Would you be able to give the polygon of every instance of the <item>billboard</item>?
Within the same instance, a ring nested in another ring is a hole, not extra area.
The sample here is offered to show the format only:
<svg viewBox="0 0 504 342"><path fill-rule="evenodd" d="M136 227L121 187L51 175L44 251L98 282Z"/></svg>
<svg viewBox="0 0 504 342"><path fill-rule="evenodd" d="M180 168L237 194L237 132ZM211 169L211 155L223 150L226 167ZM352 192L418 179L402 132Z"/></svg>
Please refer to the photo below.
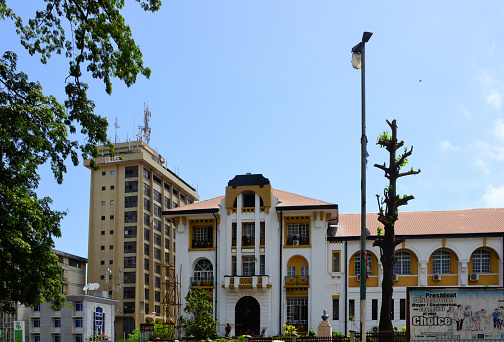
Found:
<svg viewBox="0 0 504 342"><path fill-rule="evenodd" d="M14 321L14 341L17 342L24 342L25 340L25 322L23 321Z"/></svg>
<svg viewBox="0 0 504 342"><path fill-rule="evenodd" d="M407 301L408 313L407 326L409 333L410 341L423 340L439 340L448 339L452 340L463 339L479 339L483 340L498 339L504 339L504 289L500 288L407 288Z"/></svg>

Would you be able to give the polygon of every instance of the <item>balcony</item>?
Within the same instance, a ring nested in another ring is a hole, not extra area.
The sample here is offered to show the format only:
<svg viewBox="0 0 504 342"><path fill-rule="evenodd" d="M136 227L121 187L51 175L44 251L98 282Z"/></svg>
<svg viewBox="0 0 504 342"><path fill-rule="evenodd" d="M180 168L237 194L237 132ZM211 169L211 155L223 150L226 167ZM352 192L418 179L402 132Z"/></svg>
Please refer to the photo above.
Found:
<svg viewBox="0 0 504 342"><path fill-rule="evenodd" d="M242 240L242 247L249 247L247 246L254 247L255 245L255 239L251 239L247 237L243 237ZM232 237L232 247L236 248L237 246L237 241L236 237ZM265 245L265 239L263 236L260 240L260 245L263 246Z"/></svg>
<svg viewBox="0 0 504 342"><path fill-rule="evenodd" d="M194 249L204 249L213 248L213 240L211 239L207 240L203 240L193 239L192 241L191 248Z"/></svg>
<svg viewBox="0 0 504 342"><path fill-rule="evenodd" d="M251 247L255 246L255 238L251 238L245 235L245 236L242 237L242 247Z"/></svg>
<svg viewBox="0 0 504 342"><path fill-rule="evenodd" d="M301 287L305 286L308 287L309 285L309 276L298 276L292 277L286 276L285 279L285 286L291 287L292 286L297 287L301 286Z"/></svg>
<svg viewBox="0 0 504 342"><path fill-rule="evenodd" d="M214 285L214 281L213 276L209 276L204 279L199 279L192 277L190 279L190 286L191 288L200 287L206 288L209 287L213 287Z"/></svg>
<svg viewBox="0 0 504 342"><path fill-rule="evenodd" d="M294 237L289 237L288 236L286 245L289 246L307 246L310 244L309 237L302 237L292 236Z"/></svg>
<svg viewBox="0 0 504 342"><path fill-rule="evenodd" d="M257 276L225 276L224 279L225 283L224 284L224 288L229 291L235 291L239 292L241 288L242 289L252 289L256 291L264 291L271 288L270 277L266 275L261 275Z"/></svg>

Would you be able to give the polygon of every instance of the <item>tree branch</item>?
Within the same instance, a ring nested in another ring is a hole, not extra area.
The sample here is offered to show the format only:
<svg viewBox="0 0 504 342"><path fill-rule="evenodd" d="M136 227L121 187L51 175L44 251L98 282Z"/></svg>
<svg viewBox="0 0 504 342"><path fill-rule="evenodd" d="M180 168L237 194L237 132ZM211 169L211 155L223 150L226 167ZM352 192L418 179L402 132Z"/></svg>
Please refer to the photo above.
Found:
<svg viewBox="0 0 504 342"><path fill-rule="evenodd" d="M383 239L379 238L378 238L373 242L373 246L375 247L377 246L381 248L383 245L383 241L384 243Z"/></svg>
<svg viewBox="0 0 504 342"><path fill-rule="evenodd" d="M379 211L380 211L379 215L383 215L383 209L381 204L380 203L380 196L378 195L376 195L378 204Z"/></svg>
<svg viewBox="0 0 504 342"><path fill-rule="evenodd" d="M384 215L379 215L378 220L381 223L385 226L391 223L389 219Z"/></svg>
<svg viewBox="0 0 504 342"><path fill-rule="evenodd" d="M403 177L403 176L419 174L421 172L420 168L418 171L410 171L412 170L403 173L399 173L397 176L397 178Z"/></svg>
<svg viewBox="0 0 504 342"><path fill-rule="evenodd" d="M405 159L411 155L413 150L413 145L410 150L406 151L395 164L396 166L396 168L401 165L402 165Z"/></svg>
<svg viewBox="0 0 504 342"><path fill-rule="evenodd" d="M382 170L387 173L388 173L388 169L385 164L385 163L382 165L378 164L374 164L374 167L378 168Z"/></svg>
<svg viewBox="0 0 504 342"><path fill-rule="evenodd" d="M404 205L406 205L408 201L414 199L414 196L410 195L405 197L404 197L397 200L396 202L396 206L398 207Z"/></svg>
<svg viewBox="0 0 504 342"><path fill-rule="evenodd" d="M403 236L399 237L397 237L395 238L394 247L400 244L405 241L405 237Z"/></svg>

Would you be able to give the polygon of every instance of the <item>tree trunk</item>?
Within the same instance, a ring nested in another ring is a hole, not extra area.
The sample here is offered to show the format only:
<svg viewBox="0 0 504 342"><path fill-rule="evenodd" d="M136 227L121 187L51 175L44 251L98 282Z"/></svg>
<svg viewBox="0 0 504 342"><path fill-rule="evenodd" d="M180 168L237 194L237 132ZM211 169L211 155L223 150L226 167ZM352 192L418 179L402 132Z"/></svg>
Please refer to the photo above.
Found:
<svg viewBox="0 0 504 342"><path fill-rule="evenodd" d="M384 236L378 236L373 245L380 247L381 257L380 259L383 267L382 294L382 301L379 326L380 332L391 332L389 336L380 336L380 342L384 342L393 337L392 313L393 279L395 259L395 246L405 239L396 239L395 234L395 223L398 218L398 207L407 203L414 196L407 196L401 197L397 196L397 191L396 187L397 179L403 176L418 174L421 170L415 171L411 170L400 174L400 169L407 164L407 159L413 151L406 148L403 154L396 158L396 151L404 145L403 141L398 142L397 137L397 126L394 119L391 123L387 121L392 131L391 137L386 132L379 137L378 143L381 147L385 147L389 153L389 166L375 164L374 166L385 172L385 177L389 179L389 185L384 191L384 197L381 201L378 195L378 202L380 211L379 216L379 220L384 226L383 232ZM382 204L387 205L384 211Z"/></svg>

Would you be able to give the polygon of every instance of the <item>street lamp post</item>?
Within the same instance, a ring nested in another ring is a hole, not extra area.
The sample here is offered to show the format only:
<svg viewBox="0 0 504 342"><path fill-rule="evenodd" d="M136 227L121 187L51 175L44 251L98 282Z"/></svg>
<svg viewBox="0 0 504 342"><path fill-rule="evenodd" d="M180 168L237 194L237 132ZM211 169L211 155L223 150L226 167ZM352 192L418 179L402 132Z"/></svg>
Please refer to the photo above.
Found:
<svg viewBox="0 0 504 342"><path fill-rule="evenodd" d="M360 270L360 324L361 342L366 341L366 278L367 274L366 259L366 193L366 169L367 147L367 139L365 129L365 42L366 44L374 33L368 32L363 33L362 41L352 48L352 66L356 69L361 69L361 93L362 115L361 157L361 222L360 253L360 259L361 263Z"/></svg>

